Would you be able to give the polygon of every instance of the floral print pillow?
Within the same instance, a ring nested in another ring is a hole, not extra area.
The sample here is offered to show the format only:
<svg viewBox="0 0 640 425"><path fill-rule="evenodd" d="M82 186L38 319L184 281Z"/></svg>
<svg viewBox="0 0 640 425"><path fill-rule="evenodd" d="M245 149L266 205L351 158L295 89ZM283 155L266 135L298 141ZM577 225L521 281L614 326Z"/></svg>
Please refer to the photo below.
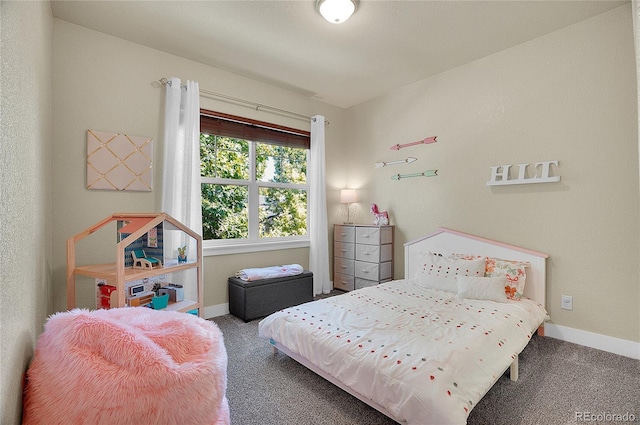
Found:
<svg viewBox="0 0 640 425"><path fill-rule="evenodd" d="M525 286L526 274L526 268L531 265L527 262L501 259L497 258L486 257L485 272L485 277L494 277L505 276L506 278L505 291L508 299L519 300L523 295Z"/></svg>
<svg viewBox="0 0 640 425"><path fill-rule="evenodd" d="M508 299L514 300L518 300L523 296L526 278L526 267L530 267L530 263L521 261L500 259L500 258L485 257L485 277L497 277L506 276L505 292ZM482 257L477 255L457 254L451 254L452 258L469 260Z"/></svg>

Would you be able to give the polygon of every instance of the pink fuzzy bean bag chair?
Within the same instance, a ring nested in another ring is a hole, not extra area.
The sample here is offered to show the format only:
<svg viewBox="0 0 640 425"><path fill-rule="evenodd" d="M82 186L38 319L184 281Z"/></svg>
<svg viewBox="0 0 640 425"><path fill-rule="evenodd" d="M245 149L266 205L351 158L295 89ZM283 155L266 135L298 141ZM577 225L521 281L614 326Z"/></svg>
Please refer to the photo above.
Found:
<svg viewBox="0 0 640 425"><path fill-rule="evenodd" d="M209 424L224 425L231 424L226 391L227 356L221 331L214 323L186 313L154 310L142 307L92 311L76 309L51 316L45 325L45 330L38 340L34 357L27 372L23 413L23 424L84 424L88 425L147 424Z"/></svg>

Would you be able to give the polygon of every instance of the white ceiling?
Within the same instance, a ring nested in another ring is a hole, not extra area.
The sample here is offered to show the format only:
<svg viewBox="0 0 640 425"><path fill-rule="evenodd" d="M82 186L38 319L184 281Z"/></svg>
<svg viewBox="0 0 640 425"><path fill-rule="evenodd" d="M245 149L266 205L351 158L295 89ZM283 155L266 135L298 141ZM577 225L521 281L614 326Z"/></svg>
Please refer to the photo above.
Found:
<svg viewBox="0 0 640 425"><path fill-rule="evenodd" d="M135 1L51 0L52 12L55 17L146 46L292 90L340 107L348 107L371 99L408 84L516 45L620 6L629 2L608 0L534 1L519 0L505 1L435 1L361 0L355 13L347 22L338 25L327 23L315 10L315 0L284 0Z"/></svg>

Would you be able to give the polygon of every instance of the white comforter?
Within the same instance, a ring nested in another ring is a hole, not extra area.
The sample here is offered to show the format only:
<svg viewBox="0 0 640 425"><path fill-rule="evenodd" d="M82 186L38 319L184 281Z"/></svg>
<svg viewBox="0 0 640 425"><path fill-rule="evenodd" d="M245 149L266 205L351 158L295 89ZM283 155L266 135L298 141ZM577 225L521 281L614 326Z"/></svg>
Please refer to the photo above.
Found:
<svg viewBox="0 0 640 425"><path fill-rule="evenodd" d="M539 304L527 299L505 303L456 298L456 294L422 287L410 280L399 280L282 310L267 317L259 323L259 337L272 339L305 358L358 393L373 400L388 411L396 420L410 425L441 424L464 424L471 410L527 344L533 332L547 317L546 311Z"/></svg>

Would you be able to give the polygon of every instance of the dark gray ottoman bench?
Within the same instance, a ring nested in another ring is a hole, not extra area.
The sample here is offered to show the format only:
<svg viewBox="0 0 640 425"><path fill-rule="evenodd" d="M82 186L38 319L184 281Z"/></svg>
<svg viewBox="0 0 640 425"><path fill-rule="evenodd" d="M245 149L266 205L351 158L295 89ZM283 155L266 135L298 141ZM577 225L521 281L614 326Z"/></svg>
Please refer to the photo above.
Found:
<svg viewBox="0 0 640 425"><path fill-rule="evenodd" d="M313 274L309 270L294 276L247 281L234 277L228 277L229 307L229 312L247 322L257 318L263 317L282 309L314 300L313 299Z"/></svg>

